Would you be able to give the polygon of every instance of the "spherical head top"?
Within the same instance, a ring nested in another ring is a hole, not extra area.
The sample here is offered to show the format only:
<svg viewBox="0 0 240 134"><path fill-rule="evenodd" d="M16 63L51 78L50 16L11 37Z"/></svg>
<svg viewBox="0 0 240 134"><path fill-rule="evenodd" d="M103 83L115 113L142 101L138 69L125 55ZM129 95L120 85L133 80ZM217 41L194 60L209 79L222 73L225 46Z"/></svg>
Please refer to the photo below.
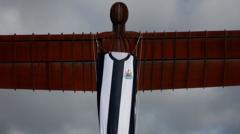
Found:
<svg viewBox="0 0 240 134"><path fill-rule="evenodd" d="M124 25L126 22L128 18L128 9L126 5L124 3L120 2L117 2L113 4L111 8L111 12L110 14L111 20L113 24L120 24Z"/></svg>

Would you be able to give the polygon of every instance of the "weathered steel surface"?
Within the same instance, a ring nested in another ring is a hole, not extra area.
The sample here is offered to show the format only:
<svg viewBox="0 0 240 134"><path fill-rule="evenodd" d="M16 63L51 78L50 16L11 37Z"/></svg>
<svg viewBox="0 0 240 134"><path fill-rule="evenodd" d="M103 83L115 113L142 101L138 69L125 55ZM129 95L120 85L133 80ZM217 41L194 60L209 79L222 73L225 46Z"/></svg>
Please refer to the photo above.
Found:
<svg viewBox="0 0 240 134"><path fill-rule="evenodd" d="M93 52L96 52L95 35L91 34L72 34L70 35L20 35L4 36L0 36L0 88L27 89L58 90L86 91L89 91L95 90L96 82L96 73L95 66L96 54Z"/></svg>
<svg viewBox="0 0 240 134"><path fill-rule="evenodd" d="M59 90L88 91L96 91L96 64L95 64L97 52L122 51L128 52L134 54L139 60L139 68L138 90L144 90L167 89L208 87L240 85L240 31L216 31L208 32L205 31L201 32L160 32L144 33L140 34L135 32L126 32L122 37L120 41L113 32L106 32L98 34L40 35L0 35L0 88L23 89ZM120 43L120 48L115 47L116 43ZM98 40L99 46L96 45L96 39ZM140 36L140 40L137 46L136 44Z"/></svg>
<svg viewBox="0 0 240 134"><path fill-rule="evenodd" d="M110 15L111 20L113 24L113 32L114 32L119 35L124 34L125 30L125 23L127 22L128 16L128 9L126 5L124 3L120 2L116 2L111 8Z"/></svg>
<svg viewBox="0 0 240 134"><path fill-rule="evenodd" d="M94 61L95 58L93 52L93 48L96 49L95 42L94 38L95 38L93 34L70 34L68 35L20 35L4 36L0 36L0 62L36 62L59 61Z"/></svg>
<svg viewBox="0 0 240 134"><path fill-rule="evenodd" d="M190 88L203 87L229 86L236 85L240 85L240 31L214 31L210 32L204 31L206 32L185 32L151 33L143 33L142 54L137 57L141 60L139 89L143 90L162 89Z"/></svg>

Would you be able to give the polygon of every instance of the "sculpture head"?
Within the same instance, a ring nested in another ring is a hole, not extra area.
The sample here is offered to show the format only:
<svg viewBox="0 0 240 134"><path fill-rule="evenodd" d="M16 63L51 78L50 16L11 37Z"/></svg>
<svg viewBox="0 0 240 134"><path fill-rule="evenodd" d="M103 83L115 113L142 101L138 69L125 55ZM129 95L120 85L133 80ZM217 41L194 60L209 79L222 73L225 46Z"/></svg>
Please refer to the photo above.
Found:
<svg viewBox="0 0 240 134"><path fill-rule="evenodd" d="M128 16L128 9L126 5L124 3L120 2L117 2L113 4L111 8L111 12L110 15L112 23L117 24L125 24L127 22Z"/></svg>
<svg viewBox="0 0 240 134"><path fill-rule="evenodd" d="M113 31L120 34L124 32L125 30L125 23L127 22L128 18L128 9L126 5L127 4L125 4L121 2L117 2L113 4L111 8L110 17L113 24Z"/></svg>

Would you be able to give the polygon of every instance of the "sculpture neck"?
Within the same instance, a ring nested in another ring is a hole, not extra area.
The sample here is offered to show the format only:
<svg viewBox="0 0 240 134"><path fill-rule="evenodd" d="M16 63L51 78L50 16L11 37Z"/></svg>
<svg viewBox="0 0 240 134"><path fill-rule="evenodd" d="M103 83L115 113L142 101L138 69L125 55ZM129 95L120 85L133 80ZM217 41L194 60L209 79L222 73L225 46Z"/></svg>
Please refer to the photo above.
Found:
<svg viewBox="0 0 240 134"><path fill-rule="evenodd" d="M113 32L115 32L118 37L121 35L123 35L125 31L125 25L123 24L113 24Z"/></svg>

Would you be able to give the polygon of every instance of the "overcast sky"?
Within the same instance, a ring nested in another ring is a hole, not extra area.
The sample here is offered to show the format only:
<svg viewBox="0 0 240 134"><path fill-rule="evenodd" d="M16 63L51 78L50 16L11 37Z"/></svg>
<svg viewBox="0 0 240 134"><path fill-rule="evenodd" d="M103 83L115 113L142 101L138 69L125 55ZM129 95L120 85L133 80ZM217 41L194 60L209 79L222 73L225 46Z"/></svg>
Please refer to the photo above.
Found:
<svg viewBox="0 0 240 134"><path fill-rule="evenodd" d="M184 90L146 92L138 94L137 117L137 130L136 134L236 134L240 133L240 96L240 87L236 87L224 88L220 88ZM18 91L0 90L0 134L98 134L98 124L96 100L96 93L70 92L66 92L28 91ZM112 27L109 16L109 12L111 5L116 1L110 0L7 0L0 0L0 34L29 34L34 33L38 34L57 33L69 33L96 32L111 31ZM129 19L127 23L127 29L137 31L165 31L214 30L225 30L240 29L240 0L132 0L130 1L123 1L129 6Z"/></svg>

